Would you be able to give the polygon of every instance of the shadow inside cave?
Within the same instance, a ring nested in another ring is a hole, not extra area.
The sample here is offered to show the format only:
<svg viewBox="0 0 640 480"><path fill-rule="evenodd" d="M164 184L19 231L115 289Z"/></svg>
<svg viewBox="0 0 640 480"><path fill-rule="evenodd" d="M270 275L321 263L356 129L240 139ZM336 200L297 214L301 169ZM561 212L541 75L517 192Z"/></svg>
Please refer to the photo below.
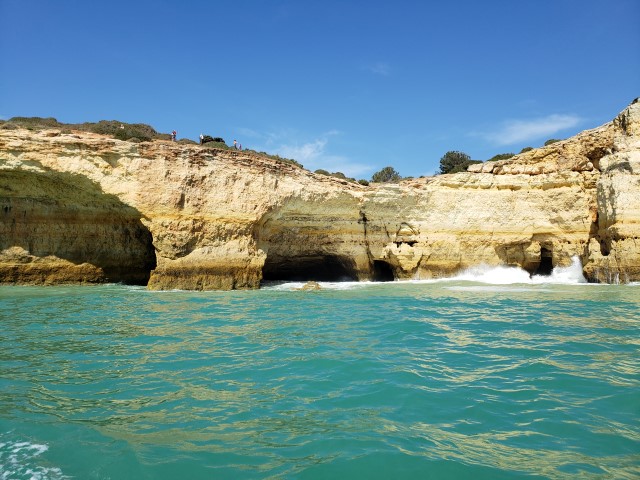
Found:
<svg viewBox="0 0 640 480"><path fill-rule="evenodd" d="M274 255L268 255L263 268L263 281L327 281L331 282L344 281L357 281L357 276L355 268L355 264L352 259L333 255L306 255L294 257L285 257Z"/></svg>

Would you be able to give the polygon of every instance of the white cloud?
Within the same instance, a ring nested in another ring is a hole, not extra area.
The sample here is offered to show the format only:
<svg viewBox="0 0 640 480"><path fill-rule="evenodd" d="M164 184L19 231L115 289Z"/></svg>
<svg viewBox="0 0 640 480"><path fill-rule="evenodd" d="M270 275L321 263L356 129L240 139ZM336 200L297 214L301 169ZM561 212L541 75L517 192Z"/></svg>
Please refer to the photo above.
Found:
<svg viewBox="0 0 640 480"><path fill-rule="evenodd" d="M574 127L579 124L582 120L578 115L569 115L553 114L548 116L536 119L526 120L512 120L505 122L501 129L481 135L498 145L507 145L521 143L545 137L550 137L563 130Z"/></svg>
<svg viewBox="0 0 640 480"><path fill-rule="evenodd" d="M311 142L300 145L283 145L279 147L280 154L288 158L292 158L302 163L317 160L323 153L328 140L325 139L318 139Z"/></svg>
<svg viewBox="0 0 640 480"><path fill-rule="evenodd" d="M370 165L350 161L348 157L340 155L334 155L329 152L330 139L341 134L339 130L330 130L301 143L298 139L304 135L292 129L282 129L264 133L247 128L240 128L236 131L246 138L252 138L254 142L246 142L248 148L266 152L295 160L300 163L307 169L312 171L322 169L332 172L341 172L350 177L362 177L374 171Z"/></svg>
<svg viewBox="0 0 640 480"><path fill-rule="evenodd" d="M342 172L347 176L354 177L361 176L366 173L371 171L371 166L352 162L345 156L327 154L326 149L328 144L328 140L325 136L303 144L284 144L276 148L276 152L280 155L286 158L292 158L304 165L304 167L312 171L319 169L323 169L332 172ZM338 133L334 131L326 133L326 135L332 135Z"/></svg>

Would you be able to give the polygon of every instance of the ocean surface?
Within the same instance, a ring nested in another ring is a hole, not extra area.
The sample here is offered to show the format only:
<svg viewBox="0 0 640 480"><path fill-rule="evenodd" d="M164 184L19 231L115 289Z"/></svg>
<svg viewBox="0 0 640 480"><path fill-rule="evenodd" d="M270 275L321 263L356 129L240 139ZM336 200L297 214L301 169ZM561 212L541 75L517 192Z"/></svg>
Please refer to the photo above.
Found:
<svg viewBox="0 0 640 480"><path fill-rule="evenodd" d="M531 279L521 270L478 268L451 280L380 283L322 283L321 291L299 291L300 283L271 284L258 291L208 292L155 292L119 285L75 287L0 287L0 480L11 479L436 479L588 478L640 479L640 285L586 285L576 268L560 269L550 277Z"/></svg>

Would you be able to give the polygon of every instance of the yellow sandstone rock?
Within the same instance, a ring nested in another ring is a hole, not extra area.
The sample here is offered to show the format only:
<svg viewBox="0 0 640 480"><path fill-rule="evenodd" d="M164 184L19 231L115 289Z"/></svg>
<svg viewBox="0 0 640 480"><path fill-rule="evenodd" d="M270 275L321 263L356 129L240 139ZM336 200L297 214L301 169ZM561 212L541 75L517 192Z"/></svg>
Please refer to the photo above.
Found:
<svg viewBox="0 0 640 480"><path fill-rule="evenodd" d="M263 279L333 280L355 279L429 278L447 276L474 265L517 265L532 272L570 264L572 257L580 257L586 277L593 281L640 281L640 103L635 101L612 122L569 139L501 161L472 165L467 172L368 187L321 175L245 151L211 149L165 141L132 143L84 132L66 133L54 130L0 129L0 282L48 284L118 281L145 284L154 289L216 289L257 288Z"/></svg>

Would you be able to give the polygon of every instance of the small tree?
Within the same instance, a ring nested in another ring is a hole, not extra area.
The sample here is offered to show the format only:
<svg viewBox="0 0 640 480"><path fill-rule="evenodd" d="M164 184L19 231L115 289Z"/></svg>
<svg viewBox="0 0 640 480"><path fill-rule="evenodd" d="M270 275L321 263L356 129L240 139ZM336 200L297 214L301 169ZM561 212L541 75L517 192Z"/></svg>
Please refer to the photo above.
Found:
<svg viewBox="0 0 640 480"><path fill-rule="evenodd" d="M372 175L371 181L377 183L393 183L397 182L402 179L400 175L392 166L387 166Z"/></svg>
<svg viewBox="0 0 640 480"><path fill-rule="evenodd" d="M465 171L468 166L473 163L479 163L470 159L470 156L463 152L457 151L448 151L440 160L440 173L443 174Z"/></svg>

